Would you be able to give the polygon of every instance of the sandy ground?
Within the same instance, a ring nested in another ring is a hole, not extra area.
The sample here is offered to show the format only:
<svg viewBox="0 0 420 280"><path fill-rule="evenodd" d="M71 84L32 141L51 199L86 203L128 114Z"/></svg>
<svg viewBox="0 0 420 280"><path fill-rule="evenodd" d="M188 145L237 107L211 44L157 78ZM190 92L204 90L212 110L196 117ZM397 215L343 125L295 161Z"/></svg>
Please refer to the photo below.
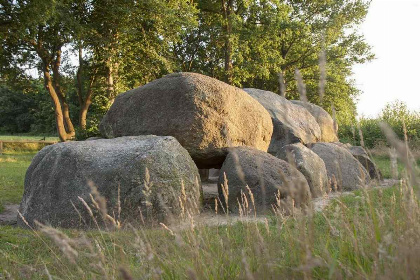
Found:
<svg viewBox="0 0 420 280"><path fill-rule="evenodd" d="M214 212L215 201L218 197L217 182L217 177L212 177L207 181L202 184L204 196L204 209L201 214L194 217L194 224L203 224L211 226L225 225L235 223L240 221L243 222L250 221L267 222L267 216L250 216L242 217L232 214L227 215L223 214L222 209L219 209L219 215ZM20 205L14 204L4 205L5 210L0 215L0 225L16 225L17 217L17 212ZM343 195L353 195L353 192L332 192L313 200L313 206L315 211L322 211L330 202L332 200ZM399 180L386 179L380 182L373 182L368 188L386 188L394 185L399 184ZM185 228L191 226L191 221L185 221L187 222L177 224L174 228Z"/></svg>

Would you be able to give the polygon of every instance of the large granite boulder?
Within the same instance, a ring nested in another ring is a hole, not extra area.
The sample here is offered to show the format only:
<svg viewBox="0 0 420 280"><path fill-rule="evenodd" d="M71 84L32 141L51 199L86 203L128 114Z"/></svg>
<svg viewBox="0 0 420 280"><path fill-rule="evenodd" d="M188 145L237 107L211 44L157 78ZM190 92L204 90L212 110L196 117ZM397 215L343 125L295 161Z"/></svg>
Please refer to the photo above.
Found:
<svg viewBox="0 0 420 280"><path fill-rule="evenodd" d="M19 209L23 216L29 224L33 226L35 220L55 226L64 227L79 227L92 225L93 221L85 207L78 197L82 198L95 210L90 194L94 185L101 196L105 198L107 211L110 216L117 215L120 204L122 219L139 220L139 209L148 220L164 220L175 217L180 214L179 198L183 195L183 187L187 196L189 206L200 205L202 196L198 170L188 153L172 136L161 137L149 135L75 142L58 143L44 148L34 158L26 173L24 194ZM23 221L19 218L18 223L24 225Z"/></svg>
<svg viewBox="0 0 420 280"><path fill-rule="evenodd" d="M149 134L174 136L184 148L186 148L199 168L220 168L228 152L226 148L238 146L251 146L263 151L267 151L271 138L273 128L269 114L262 106L242 90L210 77L193 73L174 73L135 89L126 92L118 96L100 124L101 134L107 138L123 136Z"/></svg>
<svg viewBox="0 0 420 280"><path fill-rule="evenodd" d="M324 161L333 189L336 184L337 189L347 191L355 190L369 183L370 179L369 174L360 162L354 158L352 154L348 150L333 143L316 143L310 146L312 150Z"/></svg>
<svg viewBox="0 0 420 280"><path fill-rule="evenodd" d="M248 88L243 89L247 92L260 103L270 114L273 124L273 133L268 151L270 153L274 155L285 145L300 142L304 144L318 142L321 137L321 131L319 126L314 117L304 108L295 104L275 93L258 89Z"/></svg>
<svg viewBox="0 0 420 280"><path fill-rule="evenodd" d="M354 157L364 166L369 173L371 179L375 179L380 180L382 179L382 175L380 171L377 167L376 164L372 161L367 152L363 147L359 146L352 146L348 149Z"/></svg>
<svg viewBox="0 0 420 280"><path fill-rule="evenodd" d="M260 214L272 209L273 205L285 211L291 211L291 207L306 207L310 200L310 192L308 184L304 176L294 167L285 161L277 158L267 153L248 147L239 147L231 149L220 171L218 183L218 188L219 196L225 206L226 204L225 195L223 190L224 176L226 176L228 188L228 202L229 210L233 212L238 212L240 208L238 202L242 205L242 193L248 196L249 209L253 209L247 185L252 192L255 202L256 212ZM280 193L280 206L276 198L277 194Z"/></svg>
<svg viewBox="0 0 420 280"><path fill-rule="evenodd" d="M335 124L332 118L327 111L326 111L321 107L311 103L298 100L291 101L295 104L305 108L309 111L316 120L321 130L321 137L320 142L334 142L338 141L337 133L337 129Z"/></svg>
<svg viewBox="0 0 420 280"><path fill-rule="evenodd" d="M309 185L311 192L313 198L318 197L324 194L329 192L329 182L326 167L324 161L315 153L301 143L294 144L290 144L285 146L275 156L288 162L297 168L305 177Z"/></svg>

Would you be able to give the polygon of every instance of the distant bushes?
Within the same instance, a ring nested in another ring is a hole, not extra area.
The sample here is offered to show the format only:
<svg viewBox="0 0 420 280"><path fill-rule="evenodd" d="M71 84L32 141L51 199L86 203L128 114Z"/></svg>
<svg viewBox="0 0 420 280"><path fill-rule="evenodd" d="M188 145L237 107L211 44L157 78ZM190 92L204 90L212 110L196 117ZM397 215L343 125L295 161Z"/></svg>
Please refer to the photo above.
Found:
<svg viewBox="0 0 420 280"><path fill-rule="evenodd" d="M5 86L0 86L0 133L24 133L45 134L54 134L56 129L55 126L54 110L48 95L43 93L44 90L41 83L40 85L35 83L27 87L25 91L11 89Z"/></svg>
<svg viewBox="0 0 420 280"><path fill-rule="evenodd" d="M57 135L56 129L55 112L50 98L44 87L42 80L33 80L28 82L23 86L16 86L16 88L12 88L0 82L0 134L52 135ZM93 103L90 107L87 122L86 129L82 130L76 124L76 140L83 140L90 137L99 135L98 125L108 108L108 100L99 95L93 97ZM78 106L79 106L76 92L66 89L68 96L68 102L71 109L71 113L70 117L74 121L78 120L79 116Z"/></svg>
<svg viewBox="0 0 420 280"><path fill-rule="evenodd" d="M420 111L411 111L408 109L406 104L400 101L395 101L395 102L387 104L380 114L377 118L366 118L364 117L360 118L358 124L348 125L340 125L339 132L340 141L350 143L354 145L361 145L360 131L363 136L364 144L367 148L372 148L376 146L386 144L387 141L378 124L382 121L388 123L400 139L404 141L404 123L406 128L406 132L409 144L413 147L420 147Z"/></svg>

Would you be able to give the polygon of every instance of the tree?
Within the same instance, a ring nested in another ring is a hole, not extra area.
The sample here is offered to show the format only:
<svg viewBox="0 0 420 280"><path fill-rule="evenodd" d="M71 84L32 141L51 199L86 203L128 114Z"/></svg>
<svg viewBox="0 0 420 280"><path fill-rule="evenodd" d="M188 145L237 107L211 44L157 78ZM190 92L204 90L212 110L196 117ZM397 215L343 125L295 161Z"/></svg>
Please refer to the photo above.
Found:
<svg viewBox="0 0 420 280"><path fill-rule="evenodd" d="M2 6L0 36L4 55L0 61L4 70L17 69L21 71L29 65L38 67L43 74L45 85L54 104L57 129L60 139L65 141L74 137L75 131L71 118L69 102L72 92L77 97L79 112L79 125L82 130L86 130L88 109L95 100L106 100L109 107L118 92L140 85L172 70L172 61L169 57L171 46L179 40L179 36L187 27L195 22L195 7L187 0L146 0L142 1L128 0L119 1L111 0L80 0L76 1L64 0L17 1L7 0ZM70 53L75 51L78 57L78 63L68 63L63 68L63 62L70 60ZM5 76L6 70L0 74ZM73 80L73 86L69 86Z"/></svg>
<svg viewBox="0 0 420 280"><path fill-rule="evenodd" d="M397 135L402 139L406 136L411 140L416 141L420 141L420 111L410 111L406 103L398 100L393 101L395 102L387 103L379 115L379 119L388 123Z"/></svg>
<svg viewBox="0 0 420 280"><path fill-rule="evenodd" d="M183 37L183 42L173 50L179 62L179 67L185 71L194 71L209 75L237 86L254 87L279 92L279 72L286 89L286 98L299 99L294 73L298 68L305 79L309 101L321 105L331 112L331 104L337 109L340 122L349 122L355 112L354 100L358 92L350 78L352 65L370 60L373 56L363 37L357 34L356 29L366 15L370 1L356 0L289 0L285 1L277 0L250 1L240 0L198 1L199 17L199 26L191 30ZM320 70L319 66L320 56L324 51L327 63L325 71L327 81L322 102L319 93Z"/></svg>
<svg viewBox="0 0 420 280"><path fill-rule="evenodd" d="M8 0L3 2L2 6L3 10L0 15L1 27L0 32L2 47L7 55L9 65L13 65L17 67L24 67L30 64L35 64L40 63L40 68L43 74L45 87L48 91L54 106L56 119L56 125L59 136L63 142L75 136L75 130L70 117L69 107L66 94L61 85L62 48L71 41L71 27L73 24L66 1L56 1L48 0L32 1Z"/></svg>

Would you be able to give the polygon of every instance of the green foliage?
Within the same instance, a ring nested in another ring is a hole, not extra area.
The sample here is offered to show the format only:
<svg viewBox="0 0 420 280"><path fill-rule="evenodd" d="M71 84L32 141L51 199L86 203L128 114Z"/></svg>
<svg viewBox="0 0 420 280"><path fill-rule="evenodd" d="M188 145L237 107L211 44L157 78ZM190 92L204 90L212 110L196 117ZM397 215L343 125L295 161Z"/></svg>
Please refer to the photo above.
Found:
<svg viewBox="0 0 420 280"><path fill-rule="evenodd" d="M29 131L32 123L35 121L34 113L36 106L33 98L27 94L23 94L22 92L15 92L9 89L2 86L0 89L0 118L2 121L0 124L0 132L15 132L20 133Z"/></svg>
<svg viewBox="0 0 420 280"><path fill-rule="evenodd" d="M416 147L420 146L420 111L410 111L404 103L400 101L395 101L395 102L387 104L380 114L377 118L367 118L363 117L359 119L358 125L351 124L349 125L343 125L339 127L339 137L342 142L347 142L353 145L361 145L359 127L362 134L365 146L369 148L372 148L378 145L386 145L387 141L380 128L379 123L384 122L388 124L401 140L405 140L405 134L410 145ZM404 131L404 124L406 128L406 134Z"/></svg>
<svg viewBox="0 0 420 280"><path fill-rule="evenodd" d="M54 111L52 107L51 102L45 92L42 85L37 81L33 81L23 87L12 89L6 86L0 86L0 119L2 120L0 123L0 132L5 133L30 133L52 134L55 130L55 126Z"/></svg>
<svg viewBox="0 0 420 280"><path fill-rule="evenodd" d="M69 104L71 120L79 120L79 135L95 135L95 125L118 93L142 85L173 71L189 71L202 73L228 82L236 86L253 87L279 92L278 73L282 73L286 87L286 95L290 100L299 98L294 73L295 69L300 69L306 84L307 95L310 101L323 107L331 113L331 105L335 107L339 124L348 124L354 121L355 106L354 99L359 93L350 77L352 66L356 63L364 63L373 57L363 37L355 31L366 15L369 1L361 0L352 1L348 0L285 1L277 0L252 1L246 0L219 1L159 0L134 1L126 0L116 3L111 0L86 1L50 0L30 1L6 0L2 8L0 34L1 43L0 76L3 83L10 85L25 78L25 68L43 69L47 64L52 70L60 52L62 59L58 72L52 74L56 89L60 89ZM319 97L319 83L320 75L319 58L322 51L326 54L326 82L323 100ZM50 104L39 102L45 108L34 117L39 118L53 115ZM46 119L39 124L35 124L33 129L37 131L51 131ZM86 131L80 114L90 104ZM78 64L70 59L72 55L78 55ZM22 117L21 122L29 122L29 118Z"/></svg>
<svg viewBox="0 0 420 280"><path fill-rule="evenodd" d="M410 111L405 103L398 100L392 103L388 103L382 111L380 115L380 119L385 122L389 124L393 129L395 133L403 139L405 132L406 132L408 138L413 142L420 143L420 111ZM405 126L405 131L404 130Z"/></svg>
<svg viewBox="0 0 420 280"><path fill-rule="evenodd" d="M359 93L350 77L352 66L357 63L363 63L373 58L369 46L355 30L367 14L369 2L360 0L354 1L343 0L335 1L322 0L312 1L277 1L254 1L234 0L232 1L198 1L199 25L188 31L181 42L174 47L174 52L182 71L191 71L205 74L241 87L254 87L279 92L278 73L282 72L286 86L286 97L292 99L299 99L294 75L295 69L300 69L306 84L308 98L312 102L322 106L331 113L331 104L337 109L337 119L340 124L353 122L356 110L354 100ZM325 50L327 63L325 95L321 103L319 95L320 74L319 59L321 50Z"/></svg>
<svg viewBox="0 0 420 280"><path fill-rule="evenodd" d="M88 135L95 133L95 125L118 93L143 84L174 70L174 63L171 57L171 46L177 42L184 30L195 23L195 6L188 0L152 0L142 1L126 0L117 2L110 0L87 1L49 0L26 1L20 0L7 0L2 2L0 17L0 41L1 45L0 74L1 83L10 85L15 81L25 77L25 68L39 69L47 82L52 76L49 94L54 102L55 115L48 113L57 118L57 122L64 121L66 125L57 125L60 131L59 135L63 140L72 137L72 122L79 120L80 130L84 130L87 122L87 131L80 133ZM91 103L100 102L88 117L93 119L85 122L84 116ZM71 121L64 117L61 121L61 112L65 115L68 107ZM73 54L78 54L79 62L77 66L72 59ZM47 130L47 126L37 125L36 130ZM51 105L43 104L49 109ZM107 100L106 106L102 103Z"/></svg>
<svg viewBox="0 0 420 280"><path fill-rule="evenodd" d="M85 129L76 128L76 136L75 140L81 141L91 137L100 137L99 128L98 130L99 123L95 123L89 122L86 127Z"/></svg>

